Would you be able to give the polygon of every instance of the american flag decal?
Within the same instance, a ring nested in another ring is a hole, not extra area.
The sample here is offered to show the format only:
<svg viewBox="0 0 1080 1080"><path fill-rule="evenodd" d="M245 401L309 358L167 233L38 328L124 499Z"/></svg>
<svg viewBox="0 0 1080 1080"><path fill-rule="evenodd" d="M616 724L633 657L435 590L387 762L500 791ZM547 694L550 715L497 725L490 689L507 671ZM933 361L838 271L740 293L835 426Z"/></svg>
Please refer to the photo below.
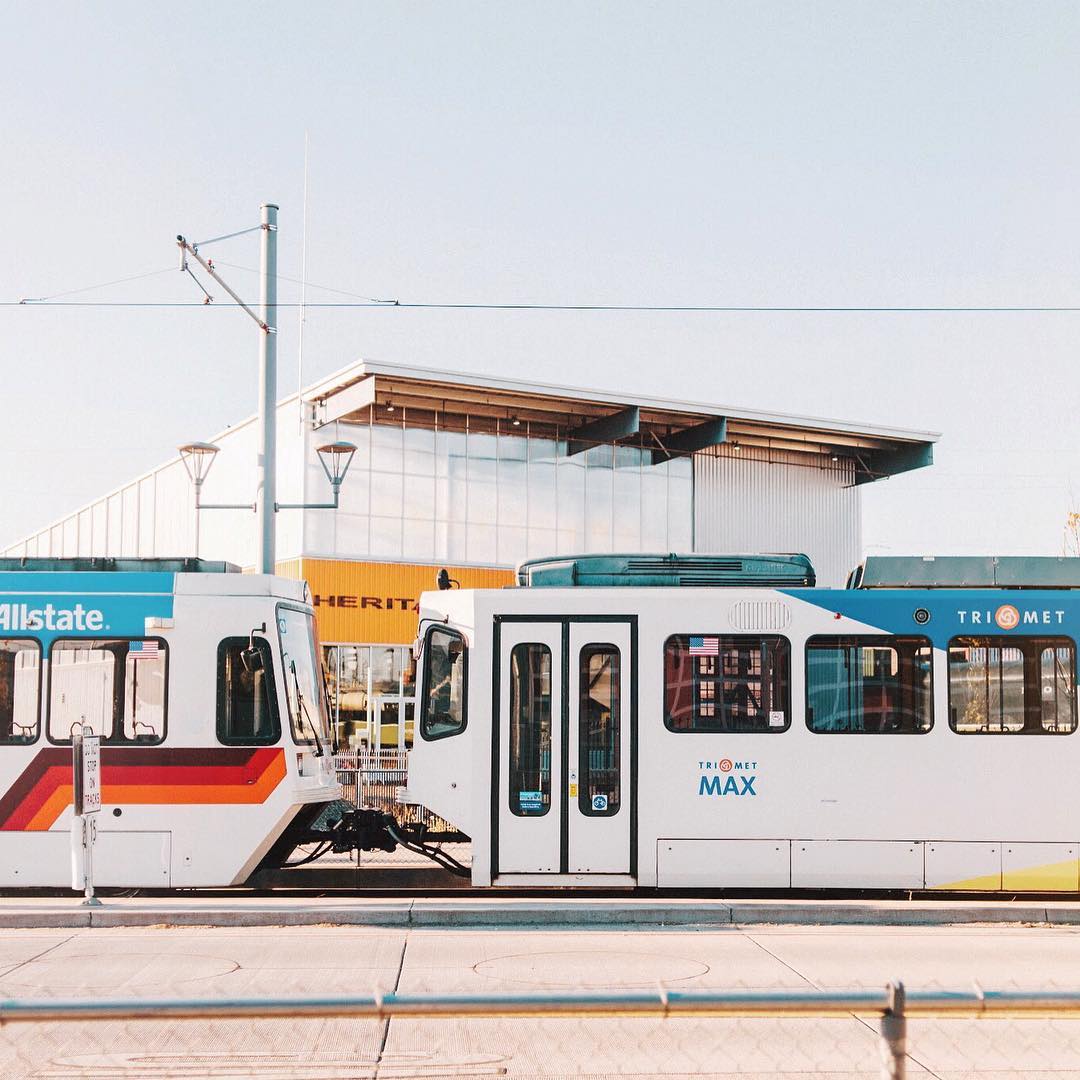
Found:
<svg viewBox="0 0 1080 1080"><path fill-rule="evenodd" d="M157 640L146 640L142 641L130 641L128 649L129 654L134 660L149 659L157 659L160 654L159 646Z"/></svg>
<svg viewBox="0 0 1080 1080"><path fill-rule="evenodd" d="M689 656L719 656L719 638L716 636L691 636L689 640Z"/></svg>

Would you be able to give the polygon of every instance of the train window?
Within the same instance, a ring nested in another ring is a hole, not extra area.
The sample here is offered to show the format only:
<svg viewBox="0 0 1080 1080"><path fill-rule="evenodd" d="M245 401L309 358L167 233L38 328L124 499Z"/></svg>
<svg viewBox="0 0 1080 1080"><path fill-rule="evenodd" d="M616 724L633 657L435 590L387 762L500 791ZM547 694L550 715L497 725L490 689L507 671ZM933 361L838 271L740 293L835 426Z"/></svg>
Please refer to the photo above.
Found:
<svg viewBox="0 0 1080 1080"><path fill-rule="evenodd" d="M228 745L270 745L279 742L281 729L274 683L272 649L268 640L256 636L251 643L247 637L228 637L219 643L217 654L217 735L219 742Z"/></svg>
<svg viewBox="0 0 1080 1080"><path fill-rule="evenodd" d="M511 813L523 817L543 816L549 811L551 800L551 650L543 643L519 643L512 648L510 669L509 782L509 800Z"/></svg>
<svg viewBox="0 0 1080 1080"><path fill-rule="evenodd" d="M673 732L783 732L790 725L790 645L785 638L777 636L760 637L707 635L675 635L665 643L665 726Z"/></svg>
<svg viewBox="0 0 1080 1080"><path fill-rule="evenodd" d="M41 670L41 651L37 641L9 640L0 641L0 745L20 745L34 742L38 738Z"/></svg>
<svg viewBox="0 0 1080 1080"><path fill-rule="evenodd" d="M921 734L932 728L932 647L929 640L921 637L814 637L807 642L807 727L816 733L898 733Z"/></svg>
<svg viewBox="0 0 1080 1080"><path fill-rule="evenodd" d="M164 640L156 638L141 640L111 639L67 639L55 641L50 651L48 737L54 743L69 743L74 725L81 723L108 745L155 744L164 741L166 728L168 649Z"/></svg>
<svg viewBox="0 0 1080 1080"><path fill-rule="evenodd" d="M612 816L619 811L621 790L620 735L621 714L620 703L620 651L612 644L586 645L581 651L579 669L579 776L578 802L580 813L589 816Z"/></svg>
<svg viewBox="0 0 1080 1080"><path fill-rule="evenodd" d="M422 737L428 741L460 734L464 730L467 722L465 701L466 687L467 650L463 637L457 632L441 626L434 626L428 630L424 650L424 696L421 703L420 729Z"/></svg>
<svg viewBox="0 0 1080 1080"><path fill-rule="evenodd" d="M313 615L305 610L278 605L277 621L282 657L286 696L293 739L297 744L307 744L322 748L330 746L329 717L323 663L317 647Z"/></svg>
<svg viewBox="0 0 1080 1080"><path fill-rule="evenodd" d="M1075 645L1071 639L1057 637L958 637L949 642L949 693L950 727L960 734L1068 734L1077 727Z"/></svg>

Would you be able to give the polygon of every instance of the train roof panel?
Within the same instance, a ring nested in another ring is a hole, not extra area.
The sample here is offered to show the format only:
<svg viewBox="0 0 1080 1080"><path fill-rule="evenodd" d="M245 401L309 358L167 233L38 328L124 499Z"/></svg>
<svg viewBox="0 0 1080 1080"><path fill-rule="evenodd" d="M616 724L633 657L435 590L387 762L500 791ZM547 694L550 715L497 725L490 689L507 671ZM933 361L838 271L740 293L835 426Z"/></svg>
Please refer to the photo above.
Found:
<svg viewBox="0 0 1080 1080"><path fill-rule="evenodd" d="M739 555L669 553L665 554L600 554L550 557L524 561L517 569L518 586L541 587L740 587L813 587L817 580L809 557L803 554L773 554Z"/></svg>
<svg viewBox="0 0 1080 1080"><path fill-rule="evenodd" d="M1080 588L1080 558L1040 556L999 557L991 556L874 556L866 559L850 576L847 587L860 589L891 588L991 588L1067 589Z"/></svg>
<svg viewBox="0 0 1080 1080"><path fill-rule="evenodd" d="M0 561L0 572L133 573L241 573L241 567L229 562L188 557L158 558L76 557L2 557Z"/></svg>

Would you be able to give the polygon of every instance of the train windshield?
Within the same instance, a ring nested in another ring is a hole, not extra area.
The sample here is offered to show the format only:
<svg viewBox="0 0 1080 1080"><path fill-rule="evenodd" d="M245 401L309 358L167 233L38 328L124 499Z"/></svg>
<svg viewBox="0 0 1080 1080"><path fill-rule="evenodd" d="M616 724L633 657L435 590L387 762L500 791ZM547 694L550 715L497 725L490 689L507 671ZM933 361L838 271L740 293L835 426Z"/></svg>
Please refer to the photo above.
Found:
<svg viewBox="0 0 1080 1080"><path fill-rule="evenodd" d="M296 742L315 745L320 753L330 749L330 739L322 665L318 657L313 618L311 614L297 609L281 606L278 610L278 626L281 645L286 692L293 737Z"/></svg>

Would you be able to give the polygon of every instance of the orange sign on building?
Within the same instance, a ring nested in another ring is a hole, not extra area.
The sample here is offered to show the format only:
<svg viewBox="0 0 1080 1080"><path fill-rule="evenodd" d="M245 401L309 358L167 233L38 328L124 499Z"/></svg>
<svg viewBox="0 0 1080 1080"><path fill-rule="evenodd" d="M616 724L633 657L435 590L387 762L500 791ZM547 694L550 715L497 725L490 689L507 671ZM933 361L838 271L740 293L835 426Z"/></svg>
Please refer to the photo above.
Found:
<svg viewBox="0 0 1080 1080"><path fill-rule="evenodd" d="M421 592L435 590L439 565L301 558L278 565L278 573L284 576L307 580L312 596L320 640L324 643L408 644L415 639L417 627L417 607ZM514 582L514 571L502 569L446 567L450 575L463 588L499 588Z"/></svg>

